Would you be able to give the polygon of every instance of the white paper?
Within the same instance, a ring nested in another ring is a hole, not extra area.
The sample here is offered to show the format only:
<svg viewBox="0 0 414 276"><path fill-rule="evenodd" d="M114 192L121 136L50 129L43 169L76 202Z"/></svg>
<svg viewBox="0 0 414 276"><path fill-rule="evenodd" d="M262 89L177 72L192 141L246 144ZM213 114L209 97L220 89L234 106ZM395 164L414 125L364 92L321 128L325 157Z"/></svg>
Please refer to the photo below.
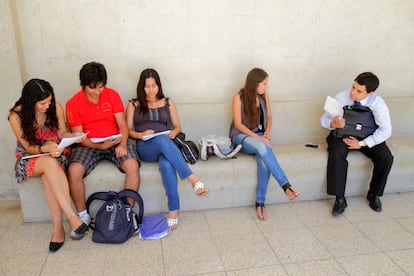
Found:
<svg viewBox="0 0 414 276"><path fill-rule="evenodd" d="M114 140L122 137L122 134L115 134L117 135L107 136L109 137L97 138L90 138L90 140L94 143L99 143L103 142L107 140Z"/></svg>
<svg viewBox="0 0 414 276"><path fill-rule="evenodd" d="M329 96L327 96L324 106L324 110L330 115L334 117L337 116L343 117L343 109L339 102L334 98Z"/></svg>
<svg viewBox="0 0 414 276"><path fill-rule="evenodd" d="M87 134L85 133L81 135L68 138L62 138L62 139L58 146L58 149L63 149L75 143L80 139L85 138Z"/></svg>
<svg viewBox="0 0 414 276"><path fill-rule="evenodd" d="M51 154L47 152L47 153L34 154L34 155L23 156L22 159L26 159L36 157L48 155L49 155Z"/></svg>
<svg viewBox="0 0 414 276"><path fill-rule="evenodd" d="M168 135L171 131L172 130L168 130L166 131L160 132L148 135L144 135L142 138L143 141L145 141L160 135Z"/></svg>

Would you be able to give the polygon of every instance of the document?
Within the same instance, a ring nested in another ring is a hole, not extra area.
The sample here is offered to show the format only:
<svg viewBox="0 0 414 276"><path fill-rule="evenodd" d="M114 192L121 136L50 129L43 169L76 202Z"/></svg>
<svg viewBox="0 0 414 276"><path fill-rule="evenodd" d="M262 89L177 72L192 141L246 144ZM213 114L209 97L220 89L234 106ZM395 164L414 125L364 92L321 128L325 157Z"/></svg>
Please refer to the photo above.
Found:
<svg viewBox="0 0 414 276"><path fill-rule="evenodd" d="M65 148L77 142L79 139L84 138L86 137L87 133L83 133L83 134L77 136L66 138L62 138L61 142L59 143L58 148L60 150ZM35 154L33 155L23 156L22 159L26 159L36 157L48 155L51 153L47 152L45 153Z"/></svg>
<svg viewBox="0 0 414 276"><path fill-rule="evenodd" d="M327 96L324 106L324 110L330 115L334 117L337 116L343 117L343 109L339 102L334 98L329 96Z"/></svg>
<svg viewBox="0 0 414 276"><path fill-rule="evenodd" d="M117 135L107 136L109 137L97 138L90 138L90 140L94 143L99 143L103 142L107 140L114 140L122 137L122 134L115 134Z"/></svg>
<svg viewBox="0 0 414 276"><path fill-rule="evenodd" d="M68 138L63 138L59 144L58 147L58 149L63 149L77 142L78 140L86 137L87 133L82 133L84 134Z"/></svg>
<svg viewBox="0 0 414 276"><path fill-rule="evenodd" d="M24 159L28 159L30 158L43 156L47 155L51 155L50 154L48 151L47 153L43 153L31 155L25 156L22 157L23 161Z"/></svg>
<svg viewBox="0 0 414 276"><path fill-rule="evenodd" d="M160 135L167 135L172 131L170 130L166 130L168 131L164 131L148 135L144 135L142 138L143 141L145 141Z"/></svg>

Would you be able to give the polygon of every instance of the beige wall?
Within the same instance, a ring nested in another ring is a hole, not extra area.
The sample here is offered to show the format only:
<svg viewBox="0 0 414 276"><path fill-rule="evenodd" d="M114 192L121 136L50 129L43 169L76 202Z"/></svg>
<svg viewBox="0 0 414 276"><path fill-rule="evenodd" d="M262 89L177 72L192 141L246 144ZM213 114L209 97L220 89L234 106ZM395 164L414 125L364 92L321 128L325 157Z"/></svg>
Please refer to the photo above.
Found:
<svg viewBox="0 0 414 276"><path fill-rule="evenodd" d="M101 62L106 66L109 77L108 85L118 90L125 102L133 96L139 73L148 66L159 70L166 94L192 114L180 113L184 125L196 134L223 132L228 126L214 128L215 123L203 122L193 123L199 111L189 108L188 104L197 104L203 112L202 118L224 118L230 120L228 110L206 116L208 106L228 105L234 92L240 88L249 69L255 66L263 67L270 74L270 95L276 107L281 101L284 110L283 125L295 128L295 122L320 116L314 107L320 106L326 95L335 93L350 86L355 75L362 71L372 70L380 77L381 85L378 92L386 98L413 97L414 47L414 0L368 0L364 1L322 0L307 1L299 0L253 0L237 1L223 0L195 1L173 0L168 1L52 0L0 0L1 44L0 65L0 104L3 111L0 126L5 137L0 157L8 162L0 164L0 191L14 191L16 186L13 177L13 159L14 137L10 134L6 112L18 97L23 83L32 77L45 78L54 86L59 101L64 102L79 88L78 71L83 64L92 60ZM306 109L306 101L312 102L312 108ZM317 126L314 120L307 125ZM274 118L276 123L282 118Z"/></svg>

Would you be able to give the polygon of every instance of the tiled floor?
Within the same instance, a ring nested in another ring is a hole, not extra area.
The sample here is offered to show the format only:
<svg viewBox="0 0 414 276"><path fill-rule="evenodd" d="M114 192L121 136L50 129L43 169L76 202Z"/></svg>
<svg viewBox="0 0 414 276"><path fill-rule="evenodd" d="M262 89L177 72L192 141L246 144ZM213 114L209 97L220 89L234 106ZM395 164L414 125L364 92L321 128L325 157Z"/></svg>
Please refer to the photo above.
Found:
<svg viewBox="0 0 414 276"><path fill-rule="evenodd" d="M110 245L98 244L91 242L91 233L81 241L73 241L69 238L57 253L49 254L48 249L51 227L51 223L22 223L22 216L18 202L0 202L0 275L394 275L414 275L414 193L387 194L382 198L383 206L383 213L376 213L369 208L366 201L363 197L348 198L348 208L343 216L334 218L330 214L333 200L297 202L267 206L269 218L266 222L257 221L253 207L245 208L222 209L181 213L179 228L162 240L143 241L136 237L121 245Z"/></svg>

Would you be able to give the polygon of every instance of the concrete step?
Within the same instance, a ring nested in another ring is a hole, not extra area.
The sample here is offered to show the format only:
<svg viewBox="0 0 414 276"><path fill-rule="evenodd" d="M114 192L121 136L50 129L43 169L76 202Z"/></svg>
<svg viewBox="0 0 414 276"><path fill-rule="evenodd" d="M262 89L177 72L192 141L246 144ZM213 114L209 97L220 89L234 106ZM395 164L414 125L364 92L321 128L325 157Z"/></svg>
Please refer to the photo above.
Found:
<svg viewBox="0 0 414 276"><path fill-rule="evenodd" d="M239 153L236 158L225 160L213 156L206 161L201 160L190 167L210 189L210 193L206 196L201 197L195 196L190 184L186 181L179 181L179 188L181 210L195 210L247 206L255 204L255 190L257 182L257 165L254 157ZM300 196L295 200L314 200L330 198L326 193L326 164L327 158L326 143L321 143L318 148L309 148L301 144L275 145L274 151L291 184L300 192ZM411 181L414 177L414 138L405 138L391 139L387 142L395 158L394 163L385 191L387 193L414 191L414 186ZM143 162L140 170L141 180L140 193L144 200L145 214L162 211L168 211L165 192L161 179L157 163ZM24 221L37 221L50 220L50 215L44 194L41 178L30 178L27 182L19 186L19 191ZM366 195L372 171L372 165L369 159L359 152L352 152L349 156L349 169L346 196ZM115 166L104 160L85 180L87 196L98 191L121 190L123 187L124 175L117 170ZM266 203L269 204L289 201L275 180L271 178L268 189ZM93 206L94 211L99 207L99 203Z"/></svg>

